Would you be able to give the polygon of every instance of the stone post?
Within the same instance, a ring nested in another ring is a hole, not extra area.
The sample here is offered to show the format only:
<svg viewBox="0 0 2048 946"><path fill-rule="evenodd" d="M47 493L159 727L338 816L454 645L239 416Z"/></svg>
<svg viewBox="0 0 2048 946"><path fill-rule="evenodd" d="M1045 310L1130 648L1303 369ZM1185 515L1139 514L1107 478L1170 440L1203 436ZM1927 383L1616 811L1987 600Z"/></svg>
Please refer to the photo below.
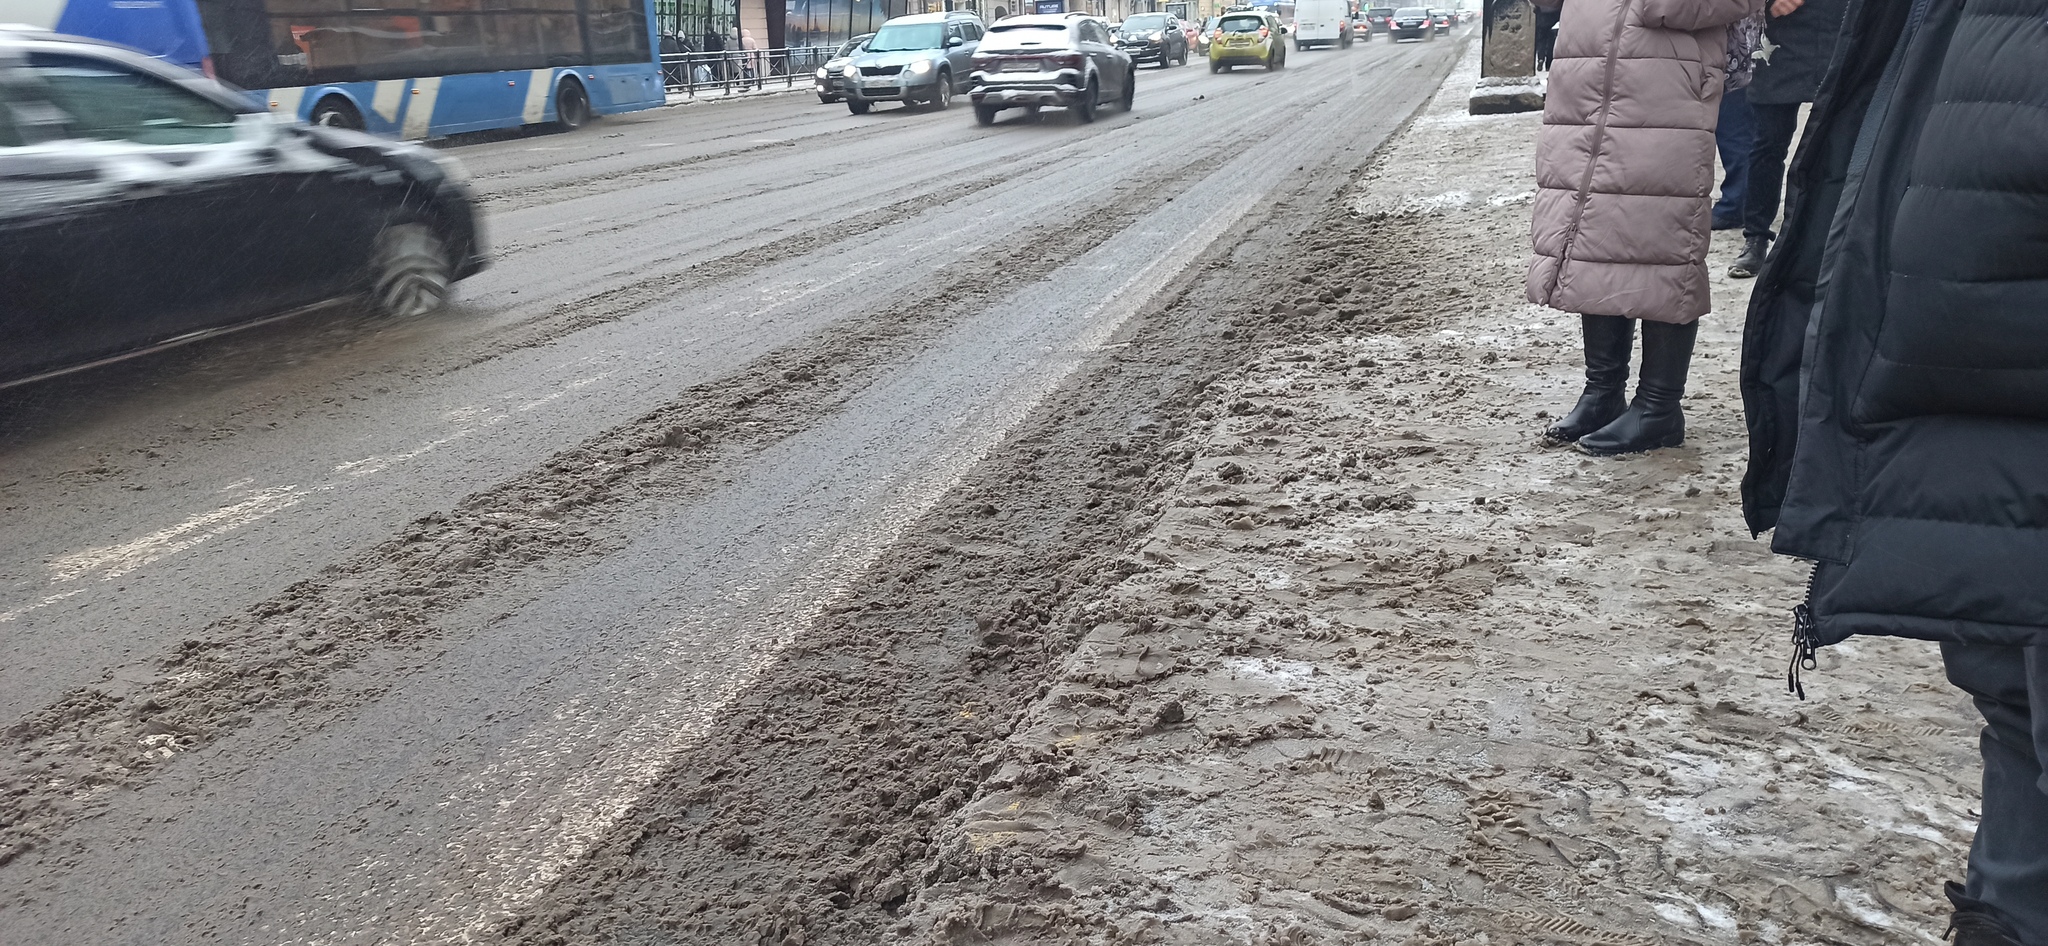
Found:
<svg viewBox="0 0 2048 946"><path fill-rule="evenodd" d="M1468 113L1477 115L1542 110L1544 101L1544 82L1536 71L1535 41L1536 19L1534 5L1528 0L1483 0L1482 28L1481 75L1468 101Z"/></svg>

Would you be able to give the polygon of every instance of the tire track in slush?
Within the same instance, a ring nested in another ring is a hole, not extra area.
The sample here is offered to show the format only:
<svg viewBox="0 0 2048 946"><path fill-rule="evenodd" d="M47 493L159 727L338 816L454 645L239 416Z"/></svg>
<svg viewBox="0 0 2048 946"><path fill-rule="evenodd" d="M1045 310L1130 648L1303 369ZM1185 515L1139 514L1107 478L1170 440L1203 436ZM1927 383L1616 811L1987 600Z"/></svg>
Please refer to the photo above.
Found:
<svg viewBox="0 0 2048 946"><path fill-rule="evenodd" d="M525 561L601 554L606 542L590 530L600 527L607 505L658 495L664 503L681 503L716 486L715 473L836 409L928 339L986 303L1052 273L1136 221L1129 211L1078 228L1054 226L1025 231L1048 252L1038 260L984 264L964 291L957 271L937 274L880 313L836 326L819 338L772 353L734 377L695 387L641 418L556 456L535 470L469 497L451 511L418 519L397 536L202 632L152 661L111 673L100 684L74 691L0 733L11 758L0 762L0 867L105 807L117 790L136 790L152 781L164 762L226 738L252 721L252 714L288 706L301 715L322 709L321 681L381 650L412 647L439 633L432 620L518 572Z"/></svg>

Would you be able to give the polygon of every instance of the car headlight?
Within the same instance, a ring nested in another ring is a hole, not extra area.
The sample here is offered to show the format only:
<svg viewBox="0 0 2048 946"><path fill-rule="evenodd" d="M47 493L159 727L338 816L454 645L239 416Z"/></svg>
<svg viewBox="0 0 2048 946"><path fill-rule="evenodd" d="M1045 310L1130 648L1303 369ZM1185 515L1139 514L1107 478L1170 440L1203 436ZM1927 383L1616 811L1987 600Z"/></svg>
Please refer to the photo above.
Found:
<svg viewBox="0 0 2048 946"><path fill-rule="evenodd" d="M841 75L846 78L855 78L858 74L858 68L853 64L849 62L841 71Z"/></svg>
<svg viewBox="0 0 2048 946"><path fill-rule="evenodd" d="M1156 41L1162 39L1163 35L1163 31L1154 31L1147 35L1147 39Z"/></svg>
<svg viewBox="0 0 2048 946"><path fill-rule="evenodd" d="M922 60L911 63L908 68L910 72L921 75L931 72L933 68L932 62L928 60Z"/></svg>
<svg viewBox="0 0 2048 946"><path fill-rule="evenodd" d="M816 78L822 80L828 78L828 70L821 66L816 72Z"/></svg>

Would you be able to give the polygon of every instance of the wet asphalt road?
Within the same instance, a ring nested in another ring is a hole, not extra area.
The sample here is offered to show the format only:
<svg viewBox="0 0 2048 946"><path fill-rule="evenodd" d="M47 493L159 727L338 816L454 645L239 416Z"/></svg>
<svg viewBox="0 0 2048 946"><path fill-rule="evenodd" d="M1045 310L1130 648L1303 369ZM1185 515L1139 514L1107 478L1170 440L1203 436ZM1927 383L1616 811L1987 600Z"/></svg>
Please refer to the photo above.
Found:
<svg viewBox="0 0 2048 946"><path fill-rule="evenodd" d="M979 129L963 101L947 113L886 108L860 119L797 94L603 119L584 131L451 146L474 174L496 259L440 317L394 326L343 308L141 361L0 394L0 725L8 725L6 785L23 787L0 817L0 943L448 942L483 936L548 886L832 596L887 555L888 544L1053 389L1212 246L1287 198L1328 196L1345 181L1317 174L1332 153L1379 143L1436 87L1461 43L1442 41L1294 53L1286 71L1141 70L1136 110L1080 127L1056 110ZM697 457L662 476L639 476L633 455L651 441ZM746 416L701 439L689 424L729 412ZM479 564L493 546L522 550L517 562Z"/></svg>

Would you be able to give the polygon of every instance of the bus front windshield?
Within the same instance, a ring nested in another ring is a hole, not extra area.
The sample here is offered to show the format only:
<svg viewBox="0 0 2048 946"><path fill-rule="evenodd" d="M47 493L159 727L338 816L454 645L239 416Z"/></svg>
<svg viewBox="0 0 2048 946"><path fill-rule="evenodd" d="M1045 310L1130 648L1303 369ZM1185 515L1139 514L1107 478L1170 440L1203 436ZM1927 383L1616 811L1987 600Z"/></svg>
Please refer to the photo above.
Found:
<svg viewBox="0 0 2048 946"><path fill-rule="evenodd" d="M884 25L868 43L867 52L872 53L928 50L942 47L945 33L943 24L935 23Z"/></svg>

